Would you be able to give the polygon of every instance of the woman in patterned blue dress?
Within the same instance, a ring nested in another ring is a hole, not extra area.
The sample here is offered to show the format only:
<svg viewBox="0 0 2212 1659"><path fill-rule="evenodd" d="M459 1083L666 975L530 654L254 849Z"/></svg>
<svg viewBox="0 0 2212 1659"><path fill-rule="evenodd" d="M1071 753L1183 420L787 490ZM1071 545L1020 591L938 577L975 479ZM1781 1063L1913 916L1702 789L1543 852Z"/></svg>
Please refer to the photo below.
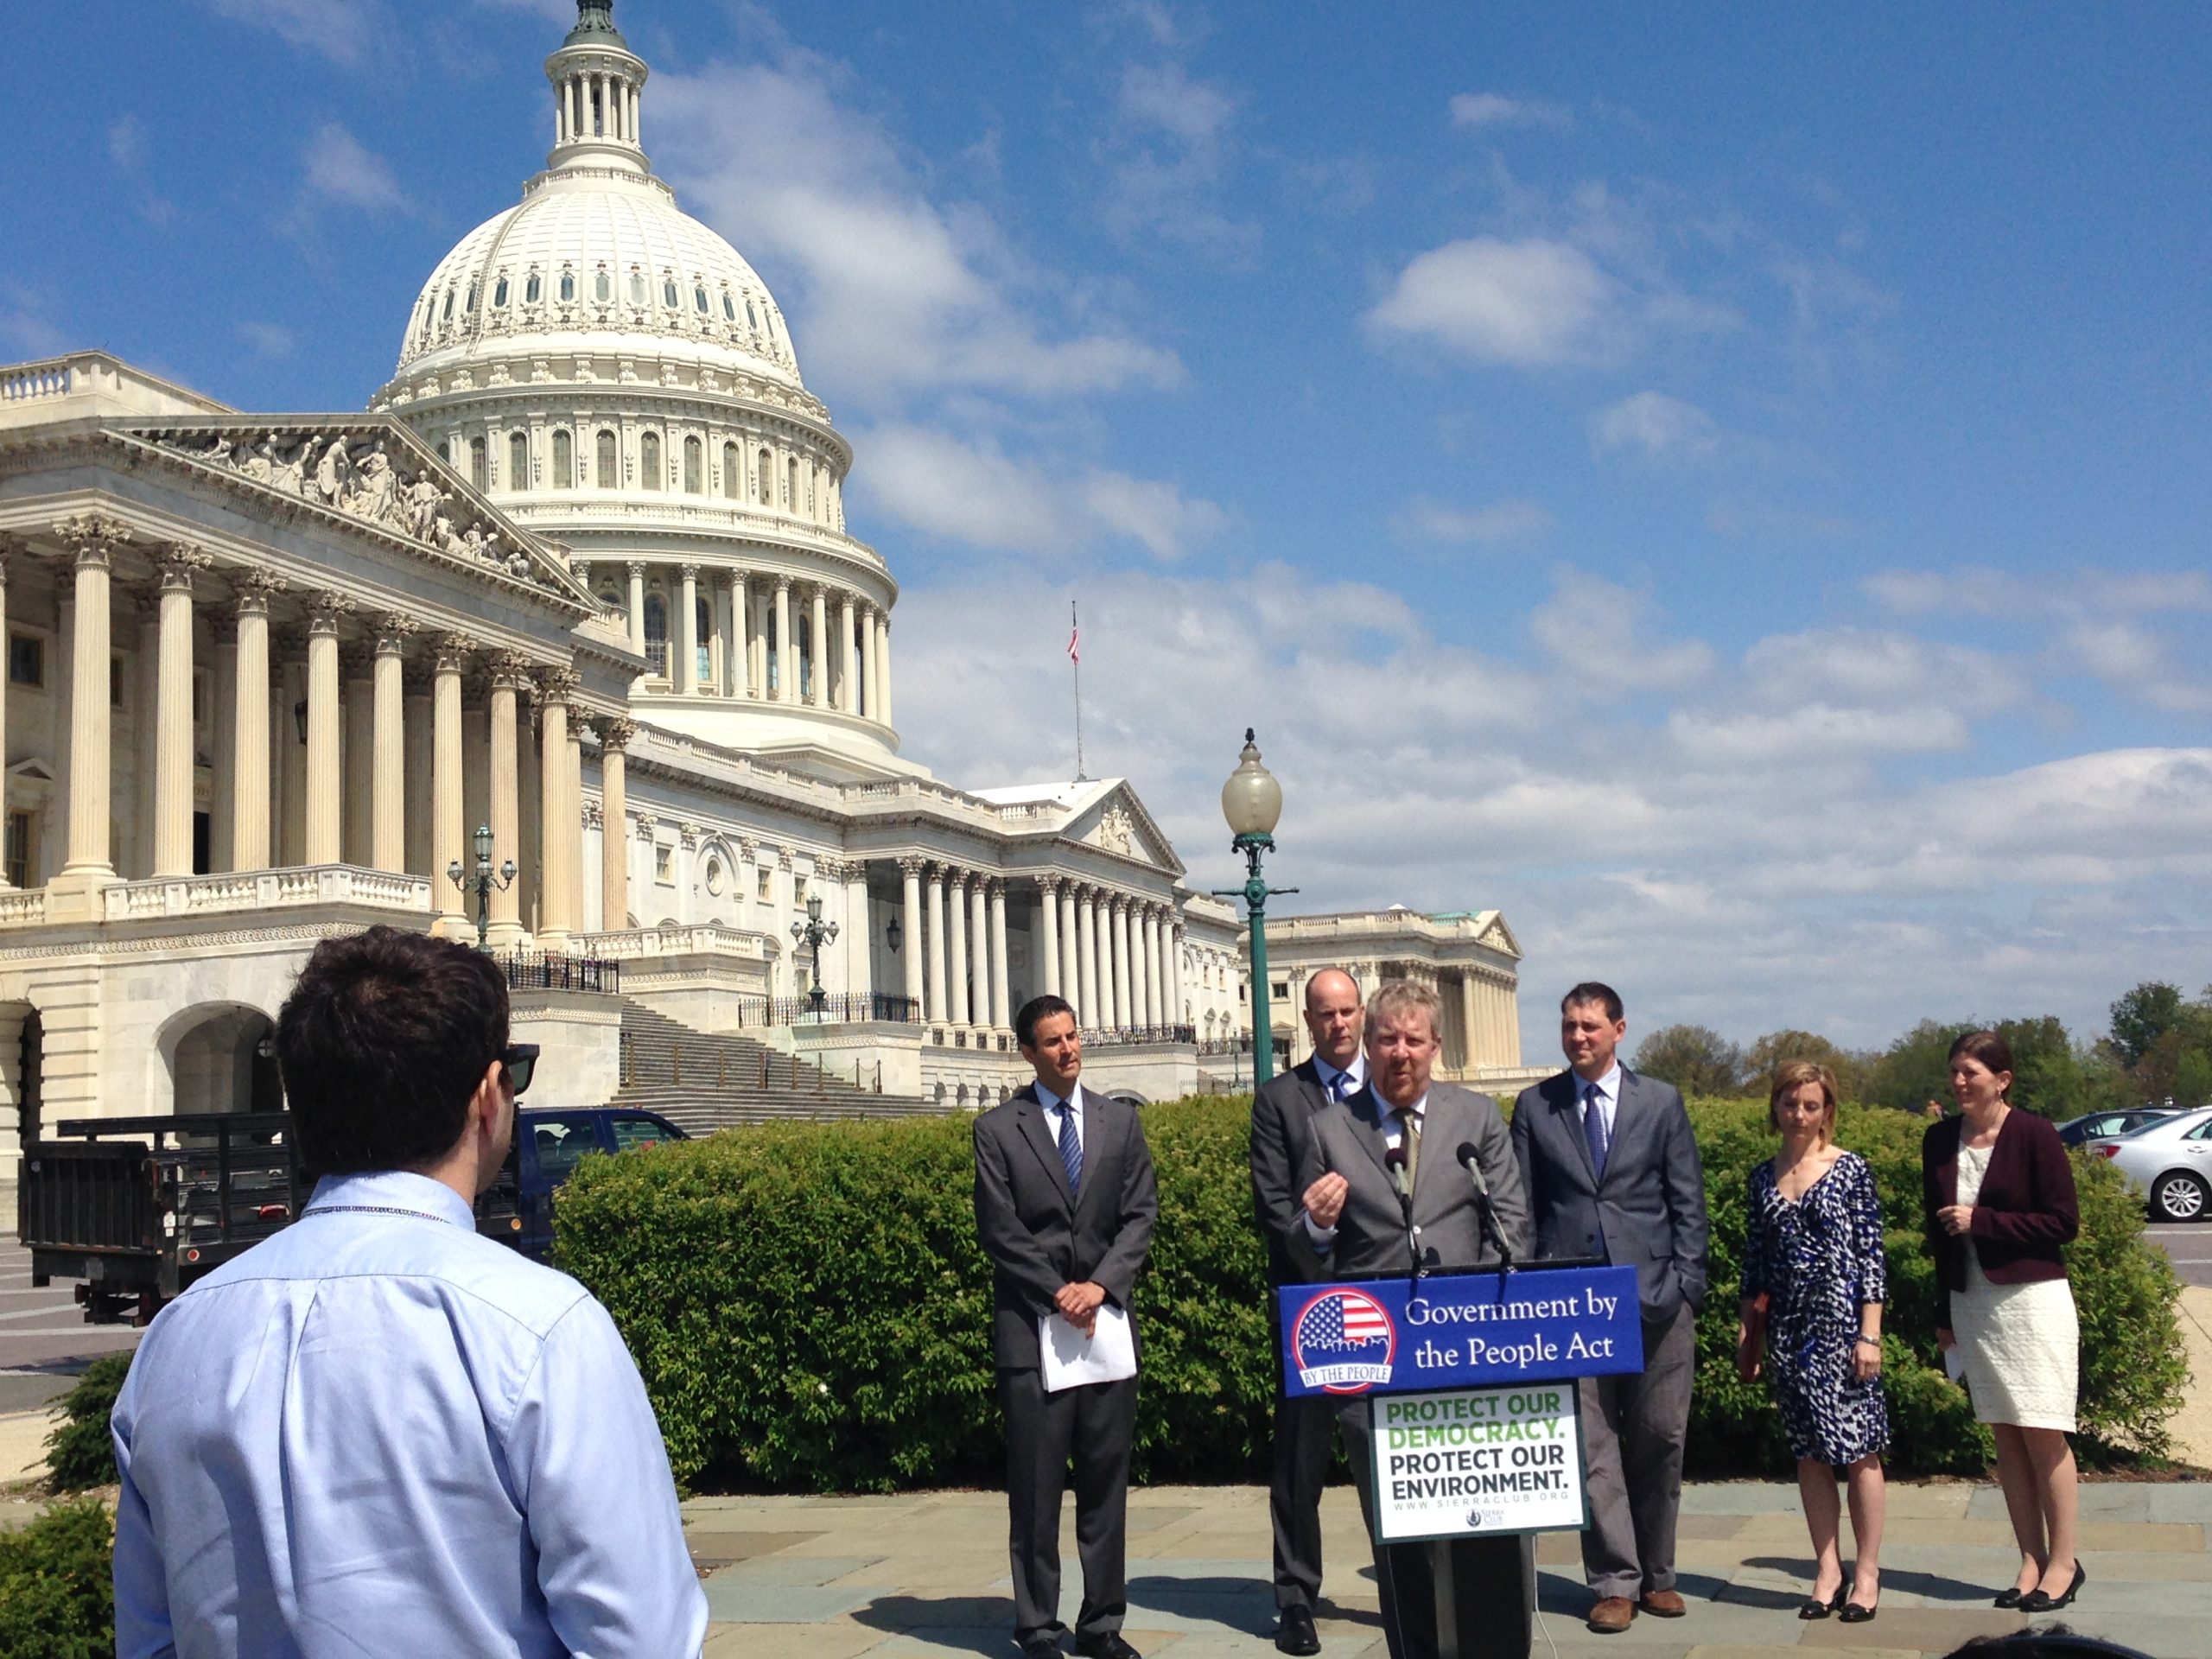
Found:
<svg viewBox="0 0 2212 1659"><path fill-rule="evenodd" d="M1749 1336L1758 1297L1768 1299L1766 1369L1794 1457L1815 1558L1813 1594L1800 1608L1801 1618L1824 1618L1834 1610L1847 1623L1870 1620L1877 1610L1885 1494L1881 1455L1890 1437L1881 1376L1880 1325L1886 1279L1882 1216L1870 1168L1864 1160L1832 1144L1837 1085L1828 1068L1799 1061L1779 1069L1770 1097L1770 1122L1782 1135L1781 1151L1751 1175L1742 1284L1744 1335ZM1856 1554L1847 1592L1839 1549L1838 1468L1846 1471Z"/></svg>

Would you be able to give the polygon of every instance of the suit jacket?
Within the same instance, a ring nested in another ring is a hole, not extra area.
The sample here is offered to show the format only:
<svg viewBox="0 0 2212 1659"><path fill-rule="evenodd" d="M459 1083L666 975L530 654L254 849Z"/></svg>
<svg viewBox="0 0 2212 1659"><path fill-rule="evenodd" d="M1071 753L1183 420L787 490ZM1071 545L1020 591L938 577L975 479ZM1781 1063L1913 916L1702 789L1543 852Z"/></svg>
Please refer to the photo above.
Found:
<svg viewBox="0 0 2212 1659"><path fill-rule="evenodd" d="M1485 1265L1497 1259L1481 1235L1471 1179L1456 1160L1458 1145L1472 1142L1491 1190L1499 1229L1519 1257L1529 1246L1529 1212L1504 1120L1491 1097L1446 1084L1433 1084L1428 1096L1413 1190L1412 1219L1436 1266L1447 1270ZM1368 1086L1338 1108L1313 1116L1299 1192L1330 1170L1345 1176L1349 1189L1332 1249L1325 1255L1316 1248L1301 1218L1287 1236L1292 1258L1305 1279L1386 1277L1411 1268L1405 1213L1386 1163L1382 1116L1388 1109Z"/></svg>
<svg viewBox="0 0 2212 1659"><path fill-rule="evenodd" d="M1038 1319L1055 1311L1054 1295L1065 1284L1089 1281L1103 1286L1114 1305L1129 1311L1135 1281L1144 1263L1158 1211L1154 1172L1136 1109L1087 1088L1081 1090L1084 1152L1079 1194L1071 1198L1058 1148L1033 1084L978 1116L974 1124L975 1204L980 1241L994 1268L994 1346L995 1364L1003 1370L1039 1367Z"/></svg>
<svg viewBox="0 0 2212 1659"><path fill-rule="evenodd" d="M1965 1120L1955 1116L1930 1125L1923 1137L1923 1220L1929 1249L1938 1270L1939 1323L1949 1327L1949 1295L1967 1289L1967 1250L1971 1247L1992 1283L2012 1284L2065 1277L2061 1247L2077 1235L2079 1222L2077 1193L2069 1156L2054 1125L2017 1108L2006 1115L1991 1151L1967 1234L1954 1237L1936 1222L1936 1211L1956 1203L1959 1149Z"/></svg>
<svg viewBox="0 0 2212 1659"><path fill-rule="evenodd" d="M1611 1145L1602 1180L1594 1173L1580 1120L1580 1079L1570 1070L1550 1077L1518 1096L1511 1130L1513 1145L1533 1207L1537 1257L1602 1255L1613 1265L1637 1268L1643 1317L1649 1321L1669 1318L1685 1303L1694 1312L1705 1302L1708 1280L1709 1228L1700 1161L1681 1093L1673 1086L1623 1069Z"/></svg>
<svg viewBox="0 0 2212 1659"><path fill-rule="evenodd" d="M1249 1161L1256 1216L1268 1247L1268 1283L1273 1286L1300 1281L1305 1276L1292 1252L1291 1234L1301 1230L1302 1196L1308 1181L1299 1179L1306 1164L1313 1117L1340 1109L1327 1094L1314 1061L1310 1058L1286 1073L1278 1074L1255 1093L1252 1112Z"/></svg>

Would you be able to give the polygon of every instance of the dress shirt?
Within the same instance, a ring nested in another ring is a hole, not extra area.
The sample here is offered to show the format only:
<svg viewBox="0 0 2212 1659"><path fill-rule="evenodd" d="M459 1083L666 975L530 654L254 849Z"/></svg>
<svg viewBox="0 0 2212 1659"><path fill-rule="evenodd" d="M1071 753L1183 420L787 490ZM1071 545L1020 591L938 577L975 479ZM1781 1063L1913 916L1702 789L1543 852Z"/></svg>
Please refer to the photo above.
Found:
<svg viewBox="0 0 2212 1659"><path fill-rule="evenodd" d="M1605 1130L1605 1145L1609 1149L1613 1143L1618 1102L1623 1078L1622 1070L1617 1060L1603 1077L1593 1083L1573 1072L1579 1126L1582 1128L1586 1139L1587 1090L1594 1086L1599 1091L1599 1100Z"/></svg>
<svg viewBox="0 0 2212 1659"><path fill-rule="evenodd" d="M161 1313L145 1336L111 1419L121 1481L114 1559L118 1659L463 1655L666 1659L700 1653L708 1611L686 1548L664 1443L636 1369L605 1309L574 1281L476 1233L472 1208L449 1188L420 1175L390 1172L324 1179L296 1223L208 1275Z"/></svg>
<svg viewBox="0 0 2212 1659"><path fill-rule="evenodd" d="M1074 1124L1077 1147L1087 1149L1084 1117L1081 1097L1083 1090L1078 1079L1068 1097L1065 1101L1044 1084L1040 1080L1033 1085L1040 1105L1046 1115L1049 1127L1057 1141L1064 1117L1071 1118Z"/></svg>
<svg viewBox="0 0 2212 1659"><path fill-rule="evenodd" d="M1427 1096L1426 1092L1403 1109L1391 1105L1376 1092L1366 1096L1373 1103L1387 1148L1400 1149L1404 1135L1400 1110L1410 1112L1424 1127ZM1319 1250L1325 1254L1332 1248L1338 1229L1334 1227L1323 1228L1315 1222L1310 1213L1301 1211L1301 1219L1308 1236Z"/></svg>
<svg viewBox="0 0 2212 1659"><path fill-rule="evenodd" d="M1340 1069L1325 1061L1317 1053L1313 1056L1313 1063L1325 1092L1336 1099L1335 1083L1339 1076L1349 1078L1349 1086L1344 1090L1343 1098L1348 1101L1365 1085L1367 1071L1363 1051L1356 1051L1350 1067Z"/></svg>

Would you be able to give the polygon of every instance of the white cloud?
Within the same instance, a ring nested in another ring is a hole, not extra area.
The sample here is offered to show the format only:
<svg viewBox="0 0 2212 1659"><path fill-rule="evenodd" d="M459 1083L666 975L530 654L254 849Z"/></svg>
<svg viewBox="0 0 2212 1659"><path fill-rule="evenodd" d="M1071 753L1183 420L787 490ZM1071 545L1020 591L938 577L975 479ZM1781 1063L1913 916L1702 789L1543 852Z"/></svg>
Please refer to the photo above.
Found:
<svg viewBox="0 0 2212 1659"><path fill-rule="evenodd" d="M1646 637L1659 612L1649 597L1590 574L1568 569L1560 571L1552 596L1531 613L1529 625L1535 641L1552 658L1557 671L1586 691L1643 692L1684 688L1707 677L1714 664L1712 649L1701 639L1656 644Z"/></svg>
<svg viewBox="0 0 2212 1659"><path fill-rule="evenodd" d="M288 326L267 321L241 321L236 326L238 334L255 352L265 357L278 358L289 356L297 347L296 332Z"/></svg>
<svg viewBox="0 0 2212 1659"><path fill-rule="evenodd" d="M1589 423L1592 448L1599 456L1630 452L1648 462L1693 461L1708 459L1720 448L1722 430L1710 415L1693 404L1649 389L1630 396L1595 413Z"/></svg>
<svg viewBox="0 0 2212 1659"><path fill-rule="evenodd" d="M1181 63L1173 61L1128 64L1121 74L1116 105L1120 128L1103 142L1114 162L1102 210L1105 225L1125 241L1143 244L1163 241L1215 259L1237 263L1253 257L1262 234L1257 220L1233 216L1224 207L1224 183L1230 150L1230 134L1240 101L1224 84L1193 76Z"/></svg>
<svg viewBox="0 0 2212 1659"><path fill-rule="evenodd" d="M1492 544L1522 543L1539 537L1552 527L1552 514L1536 502L1511 497L1479 508L1459 507L1424 495L1415 497L1389 519L1391 531L1402 540L1452 544Z"/></svg>
<svg viewBox="0 0 2212 1659"><path fill-rule="evenodd" d="M41 297L11 284L0 297L0 349L14 360L43 358L60 354L69 348L67 335L44 315Z"/></svg>
<svg viewBox="0 0 2212 1659"><path fill-rule="evenodd" d="M332 121L318 128L304 156L306 187L313 195L340 205L375 212L406 211L410 204L386 162L365 148L341 124Z"/></svg>
<svg viewBox="0 0 2212 1659"><path fill-rule="evenodd" d="M1581 249L1542 237L1511 241L1484 236L1455 241L1413 258L1365 319L1371 329L1388 336L1436 343L1477 361L1531 366L1591 360L1610 350L1620 294L1618 287Z"/></svg>
<svg viewBox="0 0 2212 1659"><path fill-rule="evenodd" d="M361 60L379 28L379 10L355 0L209 0L212 9L220 16L268 29L289 45L349 66Z"/></svg>
<svg viewBox="0 0 2212 1659"><path fill-rule="evenodd" d="M1566 127L1572 124L1573 114L1565 105L1548 100L1517 99L1494 92L1456 94L1450 101L1449 109L1452 124L1461 127L1531 126Z"/></svg>

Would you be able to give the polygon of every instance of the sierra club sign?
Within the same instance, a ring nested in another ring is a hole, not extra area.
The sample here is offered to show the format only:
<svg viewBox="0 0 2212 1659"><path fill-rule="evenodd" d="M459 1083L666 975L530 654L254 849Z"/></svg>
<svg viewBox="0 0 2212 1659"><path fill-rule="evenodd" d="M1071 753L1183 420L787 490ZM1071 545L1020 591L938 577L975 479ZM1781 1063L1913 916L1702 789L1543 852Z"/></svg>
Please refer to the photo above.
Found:
<svg viewBox="0 0 2212 1659"><path fill-rule="evenodd" d="M1541 1530L1580 1530L1587 1516L1575 1382L1561 1380L1493 1389L1389 1395L1373 1403L1374 1531L1381 1542Z"/></svg>
<svg viewBox="0 0 2212 1659"><path fill-rule="evenodd" d="M1278 1290L1285 1390L1291 1396L1402 1392L1513 1384L1642 1371L1643 1361L1637 1276L1632 1267L1471 1272L1335 1283L1282 1286Z"/></svg>

